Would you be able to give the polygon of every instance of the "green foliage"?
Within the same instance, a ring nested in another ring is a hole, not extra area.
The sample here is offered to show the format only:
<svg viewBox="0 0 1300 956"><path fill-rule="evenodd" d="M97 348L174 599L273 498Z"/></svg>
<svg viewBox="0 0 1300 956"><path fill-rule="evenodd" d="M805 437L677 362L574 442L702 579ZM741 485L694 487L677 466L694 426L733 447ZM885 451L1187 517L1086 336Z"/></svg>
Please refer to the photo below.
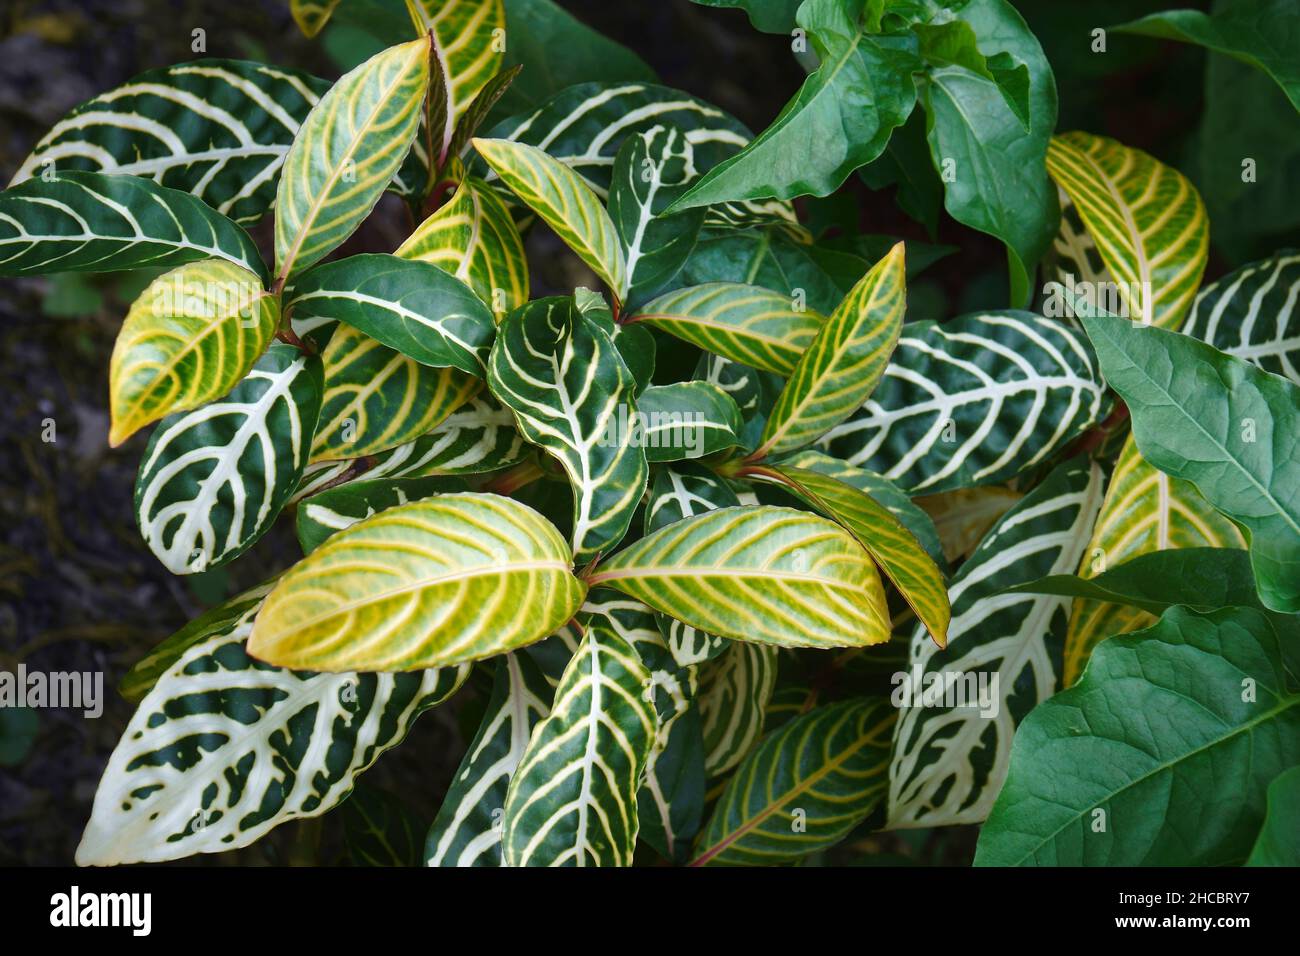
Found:
<svg viewBox="0 0 1300 956"><path fill-rule="evenodd" d="M173 633L125 674L121 695L137 705L99 785L77 860L88 865L168 860L241 848L288 821L336 809L348 858L358 866L717 865L866 862L878 845L913 846L883 831L981 825L976 863L989 864L1296 864L1297 769L1300 766L1300 259L1271 238L1285 214L1233 224L1223 260L1210 257L1211 215L1238 199L1228 188L1202 199L1195 185L1220 182L1093 133L1058 131L1056 70L1079 72L1054 36L1042 44L1007 0L698 0L757 30L788 36L810 74L758 134L703 99L658 84L637 54L597 34L549 0L409 0L409 21L359 5L293 1L293 18L350 69L336 83L247 61L206 60L151 71L74 109L36 144L0 200L0 276L157 269L131 307L110 363L111 441L152 425L134 497L146 547L175 575L217 569L254 547L279 521L292 521L303 557ZM1295 13L1286 3L1157 13L1122 29L1193 42L1296 100ZM438 806L409 805L356 778L478 670L441 732L459 764ZM897 184L899 204L931 234L931 245L862 231L861 191ZM974 272L958 300L964 315L937 315L936 283L916 274L961 245L942 281L1006 248L1010 279ZM1196 162L1214 170L1226 108L1210 98ZM406 232L359 229L395 192ZM0 763L22 758L26 717L6 721ZM577 272L541 268L525 251L549 249ZM1208 263L1259 258L1202 285ZM586 284L534 299L557 273ZM92 285L55 290L103 306Z"/></svg>

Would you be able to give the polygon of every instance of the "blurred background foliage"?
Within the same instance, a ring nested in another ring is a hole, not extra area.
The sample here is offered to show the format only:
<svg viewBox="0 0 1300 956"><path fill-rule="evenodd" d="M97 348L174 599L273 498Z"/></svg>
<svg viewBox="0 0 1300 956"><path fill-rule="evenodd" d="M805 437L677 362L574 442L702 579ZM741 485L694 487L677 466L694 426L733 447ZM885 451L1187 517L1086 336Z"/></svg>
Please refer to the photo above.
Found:
<svg viewBox="0 0 1300 956"><path fill-rule="evenodd" d="M70 864L103 766L131 712L113 689L120 676L151 647L200 611L290 563L297 550L286 526L233 566L184 579L170 576L149 553L134 527L130 498L146 434L113 451L107 447L106 377L112 345L127 306L152 276L140 272L99 277L73 274L6 282L0 293L0 385L7 400L0 425L0 667L105 672L105 711L97 721L69 711L0 709L0 864ZM1112 136L1181 169L1195 181L1210 211L1212 248L1207 280L1300 239L1300 120L1265 74L1192 46L1111 33L1104 53L1093 52L1093 30L1164 8L1209 4L1120 0L1013 0L1042 43L1055 72L1060 101L1059 130L1079 129ZM334 78L410 30L401 0L345 0L316 42L301 37L282 0L7 0L0 12L0 180L6 183L42 134L69 109L144 70L204 56L260 60ZM508 61L526 65L497 115L523 111L568 84L593 79L652 79L689 91L726 109L757 131L769 123L806 75L787 38L754 31L742 11L704 8L683 0L559 0L508 0ZM882 163L853 178L834 198L798 201L803 219L819 238L878 255L886 235L910 239L909 266L927 265L909 286L909 318L941 318L1006 302L1002 246L938 214L938 181L929 165L911 163L907 140L925 131L907 129L895 153L915 191L900 198L893 184L900 170ZM344 831L371 813L401 817L419 844L484 706L484 690L473 683L448 706L434 710L364 778L359 798L321 820L288 825L249 849L186 864L366 861L373 854ZM970 827L854 837L832 851L830 861L874 864L967 863L975 845ZM553 238L539 228L529 237L535 295L570 289L584 274ZM410 226L399 203L385 201L342 253L393 249ZM1258 181L1242 182L1241 158L1256 159ZM207 50L194 51L198 29Z"/></svg>

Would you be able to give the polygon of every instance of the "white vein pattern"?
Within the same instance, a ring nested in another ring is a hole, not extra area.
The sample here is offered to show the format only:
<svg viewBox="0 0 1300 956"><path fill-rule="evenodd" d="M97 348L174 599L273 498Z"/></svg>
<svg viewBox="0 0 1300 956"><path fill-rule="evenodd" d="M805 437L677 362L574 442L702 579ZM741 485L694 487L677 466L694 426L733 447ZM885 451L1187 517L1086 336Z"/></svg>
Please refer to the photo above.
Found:
<svg viewBox="0 0 1300 956"><path fill-rule="evenodd" d="M1082 333L1063 323L1020 311L970 315L941 324L929 321L907 324L878 389L853 417L830 430L818 444L823 449L853 465L875 471L916 495L1005 481L1047 459L1103 417L1108 407L1095 357Z"/></svg>
<svg viewBox="0 0 1300 956"><path fill-rule="evenodd" d="M307 465L301 485L290 498L291 502L300 501L355 471L358 478L371 479L385 477L419 477L442 474L475 474L492 471L518 463L524 455L524 441L514 427L514 416L509 410L484 393L469 400L428 434L371 457L371 464L362 471L357 459L319 462Z"/></svg>
<svg viewBox="0 0 1300 956"><path fill-rule="evenodd" d="M1300 289L1300 252L1282 251L1269 258L1242 267L1204 288L1197 297L1190 316L1183 331L1219 349L1300 384Z"/></svg>
<svg viewBox="0 0 1300 956"><path fill-rule="evenodd" d="M742 642L729 642L722 654L702 665L700 672L698 702L702 723L706 771L711 777L718 776L738 765L750 751L762 733L765 711L776 685L778 652L774 646Z"/></svg>
<svg viewBox="0 0 1300 956"><path fill-rule="evenodd" d="M29 180L51 163L57 171L85 170L147 177L164 186L191 193L239 223L250 223L259 220L272 205L279 169L302 120L329 84L306 74L239 60L201 60L147 72L75 108L43 137L15 174L11 186Z"/></svg>
<svg viewBox="0 0 1300 956"><path fill-rule="evenodd" d="M489 380L493 393L514 411L518 427L527 439L553 453L570 479L574 498L572 542L576 560L581 563L616 545L625 533L646 486L649 471L643 449L631 443L627 429L620 428L620 407L629 417L635 413L634 382L609 336L598 324L580 313L570 298L540 299L510 315L501 325L489 360Z"/></svg>
<svg viewBox="0 0 1300 956"><path fill-rule="evenodd" d="M644 697L649 674L633 647L606 627L589 627L585 639L560 680L550 715L535 727L524 756L512 778L506 801L503 843L505 863L510 866L630 866L639 828L636 796L654 740L656 713Z"/></svg>
<svg viewBox="0 0 1300 956"><path fill-rule="evenodd" d="M323 814L348 795L356 778L384 751L401 741L419 713L449 697L467 677L469 666L404 674L321 674L276 669L248 657L243 650L249 625L209 637L186 650L142 700L109 761L95 797L91 818L77 852L78 865L154 862L247 846L284 821Z"/></svg>
<svg viewBox="0 0 1300 956"><path fill-rule="evenodd" d="M637 136L626 169L620 174L611 191L609 209L623 244L627 287L619 292L624 299L630 289L657 287L677 270L670 264L680 264L693 245L699 228L697 220L693 230L682 230L674 226L695 215L689 214L658 218L666 206L700 175L694 160L694 150L686 136L676 127L655 126Z"/></svg>
<svg viewBox="0 0 1300 956"><path fill-rule="evenodd" d="M984 821L1006 777L1015 727L1027 712L1059 689L1059 670L1071 600L1060 596L1001 593L1007 588L1051 574L1070 574L1077 567L1101 504L1104 483L1097 465L1077 460L1062 464L999 521L954 578L949 592L953 612L948 649L940 651L921 626L912 634L908 672L912 697L902 701L890 766L889 826L897 828L940 826ZM992 715L967 698L968 706L957 706L957 700L918 700L916 696L926 690L927 674L947 682L966 680L970 686L984 674L992 697Z"/></svg>
<svg viewBox="0 0 1300 956"><path fill-rule="evenodd" d="M87 172L65 172L49 180L37 177L0 193L0 275L30 275L72 270L108 271L151 266L173 266L210 258L228 260L266 278L266 268L252 240L242 229L189 194L159 186L142 178Z"/></svg>
<svg viewBox="0 0 1300 956"><path fill-rule="evenodd" d="M270 526L301 478L321 403L321 367L317 357L304 355L292 346L277 343L230 395L191 411L167 417L156 429L141 465L136 490L137 519L145 543L169 570L177 574L196 573L227 562L245 550Z"/></svg>
<svg viewBox="0 0 1300 956"><path fill-rule="evenodd" d="M508 784L523 756L534 726L550 712L551 688L528 656L515 652L499 657L491 696L485 716L458 769L428 836L426 865L436 867L501 866L501 841L504 807Z"/></svg>

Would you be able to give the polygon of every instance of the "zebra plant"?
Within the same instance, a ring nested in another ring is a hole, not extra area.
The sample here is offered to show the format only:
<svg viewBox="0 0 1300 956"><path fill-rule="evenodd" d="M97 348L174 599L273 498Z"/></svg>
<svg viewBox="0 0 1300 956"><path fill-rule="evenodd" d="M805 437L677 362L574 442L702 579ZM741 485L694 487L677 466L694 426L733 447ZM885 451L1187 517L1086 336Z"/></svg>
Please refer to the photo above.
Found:
<svg viewBox="0 0 1300 956"><path fill-rule="evenodd" d="M1056 84L1037 40L1005 0L950 5L804 0L794 19L825 63L758 137L720 109L682 92L625 76L564 87L518 116L501 107L518 74L503 0L408 0L411 32L332 83L276 66L213 59L152 71L75 109L41 140L0 199L0 274L158 269L126 317L109 364L112 445L153 427L141 457L134 507L145 546L175 575L226 566L291 514L303 555L273 578L212 608L136 663L119 687L138 707L103 775L76 859L90 865L166 860L245 847L286 821L339 812L356 863L407 863L420 852L429 866L785 864L831 852L850 860L868 831L984 823L976 863L1244 862L1265 822L1296 808L1300 702L1294 688L1300 602L1300 274L1294 252L1251 265L1200 290L1209 233L1201 197L1181 173L1112 139L1056 129ZM974 170L942 182L951 216L1006 243L1010 297L998 308L952 317L907 311L916 243L832 244L814 235L789 200L835 192L918 109L926 113L935 169ZM442 803L416 814L356 779L428 709L461 692L479 719ZM590 275L586 285L532 297L524 235L551 230ZM407 205L413 225L397 249L338 254L388 191ZM293 2L295 20L313 36L338 4ZM1041 314L1025 310L1039 259L1047 283ZM758 22L788 28L775 5L746 4ZM243 228L273 217L265 251ZM1195 808L1208 798L1224 813L1208 826Z"/></svg>

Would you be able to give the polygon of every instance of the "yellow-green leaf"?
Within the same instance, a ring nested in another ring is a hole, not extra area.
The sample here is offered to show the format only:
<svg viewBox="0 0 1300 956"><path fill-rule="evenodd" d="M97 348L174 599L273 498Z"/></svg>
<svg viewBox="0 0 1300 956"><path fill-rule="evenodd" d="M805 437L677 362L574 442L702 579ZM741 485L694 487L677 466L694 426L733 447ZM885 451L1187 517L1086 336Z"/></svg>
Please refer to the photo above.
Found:
<svg viewBox="0 0 1300 956"><path fill-rule="evenodd" d="M784 376L792 374L799 358L825 323L825 317L808 309L798 309L791 296L755 286L726 282L716 282L683 288L660 296L637 311L627 322L645 321L703 349L737 362Z"/></svg>
<svg viewBox="0 0 1300 956"><path fill-rule="evenodd" d="M914 535L884 506L864 492L832 477L807 469L778 464L753 468L745 473L758 477L774 479L807 503L848 530L871 555L894 584L940 647L946 646L950 612L947 587L942 573Z"/></svg>
<svg viewBox="0 0 1300 956"><path fill-rule="evenodd" d="M842 300L797 363L766 422L756 458L783 453L808 445L857 410L878 384L900 335L905 305L905 259L903 242L898 243L866 273Z"/></svg>
<svg viewBox="0 0 1300 956"><path fill-rule="evenodd" d="M462 493L441 495L386 510L335 534L282 576L257 615L248 644L249 654L280 667L334 672L415 670L473 661L509 651L544 638L574 615L585 596L585 587L571 572L572 555L564 539L548 521L524 504L495 495Z"/></svg>
<svg viewBox="0 0 1300 956"><path fill-rule="evenodd" d="M252 272L224 260L208 260L175 268L152 282L133 304L117 338L110 364L111 445L117 446L137 430L172 413L192 409L228 393L250 370L271 340L279 320L279 305Z"/></svg>
<svg viewBox="0 0 1300 956"><path fill-rule="evenodd" d="M474 177L465 177L451 200L427 218L395 253L400 257L428 262L466 283L493 310L498 322L508 312L527 302L529 290L528 266L522 240L506 205L486 183Z"/></svg>
<svg viewBox="0 0 1300 956"><path fill-rule="evenodd" d="M1097 304L1109 312L1170 329L1177 329L1191 305L1205 267L1208 249L1208 221L1203 203L1194 186L1183 175L1145 153L1108 138L1073 131L1053 137L1047 155L1048 172L1068 196L1098 250L1115 288L1108 290L1090 290L1103 294Z"/></svg>
<svg viewBox="0 0 1300 956"><path fill-rule="evenodd" d="M446 156L457 124L479 93L499 71L504 55L505 10L502 0L407 0L406 6L418 33L432 36L436 72L431 77L431 101L429 105L430 134L432 141L431 159L439 165Z"/></svg>
<svg viewBox="0 0 1300 956"><path fill-rule="evenodd" d="M360 457L384 451L410 441L433 430L481 389L482 380L453 367L436 368L420 364L350 326L341 324L334 331L322 355L325 372L325 392L311 453L311 462Z"/></svg>
<svg viewBox="0 0 1300 956"><path fill-rule="evenodd" d="M1210 506L1190 482L1170 477L1147 463L1139 453L1131 435L1121 452L1110 481L1094 531L1077 574L1088 579L1139 555L1172 548L1201 547L1245 547L1244 542L1236 526ZM1065 641L1063 684L1068 687L1079 679L1094 648L1105 638L1154 625L1155 617L1138 608L1078 597L1073 603Z"/></svg>
<svg viewBox="0 0 1300 956"><path fill-rule="evenodd" d="M343 76L314 106L300 128L285 158L276 199L275 250L278 277L285 278L317 261L347 238L375 206L408 152L417 130L429 75L429 41L427 37L386 49Z"/></svg>
<svg viewBox="0 0 1300 956"><path fill-rule="evenodd" d="M889 640L889 618L879 574L870 556L851 534L833 522L807 512L774 506L725 508L677 521L637 541L600 565L588 579L590 585L607 584L678 620L713 635L790 647L864 646Z"/></svg>
<svg viewBox="0 0 1300 956"><path fill-rule="evenodd" d="M626 263L616 227L590 186L567 166L536 147L507 140L475 138L472 144L489 166L514 193L546 222L556 233L610 288L621 301L626 297L627 287Z"/></svg>

